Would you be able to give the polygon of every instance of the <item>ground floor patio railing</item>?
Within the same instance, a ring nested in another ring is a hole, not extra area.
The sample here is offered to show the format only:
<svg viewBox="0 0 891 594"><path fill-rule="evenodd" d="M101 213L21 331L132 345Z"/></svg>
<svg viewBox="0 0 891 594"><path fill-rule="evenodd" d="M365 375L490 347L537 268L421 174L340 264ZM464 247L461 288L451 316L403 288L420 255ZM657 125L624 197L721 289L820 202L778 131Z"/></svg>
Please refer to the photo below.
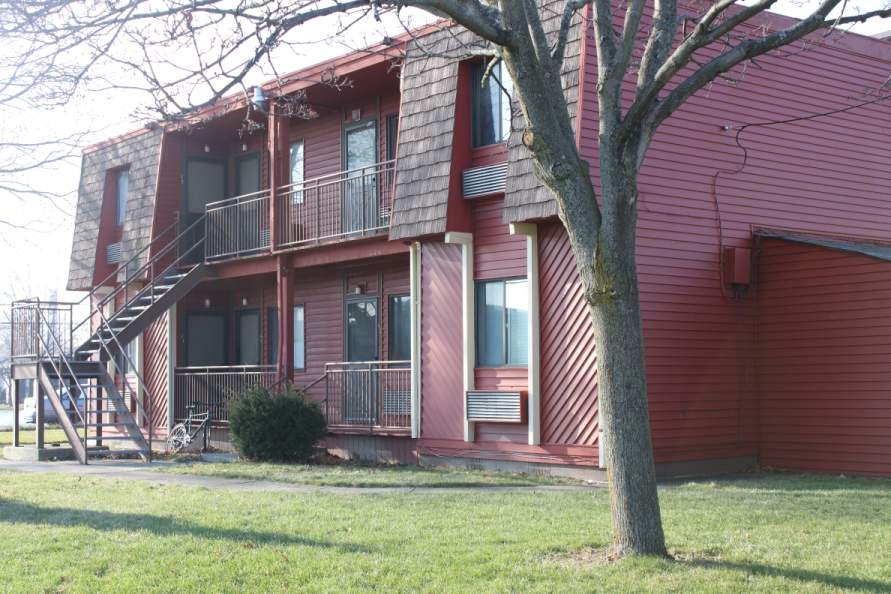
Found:
<svg viewBox="0 0 891 594"><path fill-rule="evenodd" d="M411 373L409 361L332 362L326 365L326 377L324 411L331 431L336 433L348 430L366 431L370 433L393 431L409 431L411 426Z"/></svg>
<svg viewBox="0 0 891 594"><path fill-rule="evenodd" d="M247 390L256 387L270 387L278 381L275 366L224 366L222 367L178 367L175 372L174 417L176 421L182 420L188 415L187 406L194 403L200 412L208 410L216 424L228 424L228 402Z"/></svg>

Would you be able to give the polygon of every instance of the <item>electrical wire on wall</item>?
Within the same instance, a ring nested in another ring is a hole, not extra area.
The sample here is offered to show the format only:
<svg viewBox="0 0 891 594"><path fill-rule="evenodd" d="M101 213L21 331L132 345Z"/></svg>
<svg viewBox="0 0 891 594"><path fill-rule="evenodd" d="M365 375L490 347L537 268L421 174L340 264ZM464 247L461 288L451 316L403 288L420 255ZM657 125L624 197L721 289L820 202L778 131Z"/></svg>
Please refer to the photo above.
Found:
<svg viewBox="0 0 891 594"><path fill-rule="evenodd" d="M891 92L856 104L823 112L790 118L744 124L737 129L734 140L736 144L743 153L743 159L740 165L734 170L718 169L712 178L712 198L718 235L719 282L722 295L727 299L733 301L738 301L743 297L739 293L729 294L724 278L723 226L717 188L719 178L723 175L731 176L741 173L746 167L748 160L749 150L741 141L742 132L751 128L774 126L827 117L851 111L874 104L891 99ZM733 130L733 125L726 125L720 128L725 131Z"/></svg>

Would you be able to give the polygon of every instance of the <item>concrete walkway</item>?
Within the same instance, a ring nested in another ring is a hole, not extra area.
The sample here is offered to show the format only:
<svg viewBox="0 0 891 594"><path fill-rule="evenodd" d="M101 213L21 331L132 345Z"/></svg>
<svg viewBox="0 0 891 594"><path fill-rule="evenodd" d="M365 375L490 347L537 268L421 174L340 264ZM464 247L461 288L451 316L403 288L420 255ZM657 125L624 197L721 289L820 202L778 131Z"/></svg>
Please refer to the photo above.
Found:
<svg viewBox="0 0 891 594"><path fill-rule="evenodd" d="M350 487L295 484L275 481L239 479L159 472L160 467L175 463L165 462L154 462L150 465L132 461L103 461L85 465L70 461L50 462L17 462L0 459L0 471L5 470L30 473L51 473L118 480L141 481L156 484L251 492L329 493L347 495L417 493L442 494L464 492L523 493L537 493L559 491L584 491L603 486L598 484L585 485L500 486L494 485L443 487Z"/></svg>

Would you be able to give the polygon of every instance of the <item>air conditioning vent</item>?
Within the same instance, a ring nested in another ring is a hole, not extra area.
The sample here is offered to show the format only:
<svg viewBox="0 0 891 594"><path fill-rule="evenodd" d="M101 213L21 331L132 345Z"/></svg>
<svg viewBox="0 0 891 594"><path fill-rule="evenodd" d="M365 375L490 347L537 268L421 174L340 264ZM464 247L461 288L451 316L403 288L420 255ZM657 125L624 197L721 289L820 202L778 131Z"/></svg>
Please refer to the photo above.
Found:
<svg viewBox="0 0 891 594"><path fill-rule="evenodd" d="M466 395L466 421L473 422L520 423L524 422L524 410L525 392L501 392L479 391L468 391Z"/></svg>
<svg viewBox="0 0 891 594"><path fill-rule="evenodd" d="M471 198L484 196L496 193L504 193L506 186L507 163L473 168L464 170L463 175L463 193L465 198Z"/></svg>
<svg viewBox="0 0 891 594"><path fill-rule="evenodd" d="M382 413L389 415L411 415L411 394L409 390L385 389L382 406Z"/></svg>
<svg viewBox="0 0 891 594"><path fill-rule="evenodd" d="M106 260L107 264L114 264L119 263L123 260L122 247L122 242L115 242L117 243L110 244L106 246Z"/></svg>

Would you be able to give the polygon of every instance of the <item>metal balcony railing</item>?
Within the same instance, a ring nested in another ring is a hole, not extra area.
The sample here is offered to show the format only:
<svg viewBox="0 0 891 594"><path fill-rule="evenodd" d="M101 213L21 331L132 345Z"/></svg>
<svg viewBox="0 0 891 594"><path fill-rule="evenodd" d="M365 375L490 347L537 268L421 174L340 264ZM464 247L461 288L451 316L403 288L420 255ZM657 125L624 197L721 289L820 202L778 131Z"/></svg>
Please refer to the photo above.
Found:
<svg viewBox="0 0 891 594"><path fill-rule="evenodd" d="M260 191L207 204L205 223L205 257L209 260L250 256L270 250L270 189Z"/></svg>
<svg viewBox="0 0 891 594"><path fill-rule="evenodd" d="M174 417L178 422L188 416L186 407L191 404L197 404L199 412L209 410L215 423L222 424L228 423L228 401L255 387L270 387L278 381L275 366L221 366L219 367L178 367L175 371L175 388Z"/></svg>
<svg viewBox="0 0 891 594"><path fill-rule="evenodd" d="M278 233L276 247L292 247L360 237L385 232L389 226L393 195L394 161L386 161L362 168L344 171L280 187L277 192L276 216Z"/></svg>
<svg viewBox="0 0 891 594"><path fill-rule="evenodd" d="M326 378L324 410L330 430L334 433L343 428L366 430L370 432L385 430L409 430L411 426L411 374L409 361L373 361L367 362L326 363Z"/></svg>

